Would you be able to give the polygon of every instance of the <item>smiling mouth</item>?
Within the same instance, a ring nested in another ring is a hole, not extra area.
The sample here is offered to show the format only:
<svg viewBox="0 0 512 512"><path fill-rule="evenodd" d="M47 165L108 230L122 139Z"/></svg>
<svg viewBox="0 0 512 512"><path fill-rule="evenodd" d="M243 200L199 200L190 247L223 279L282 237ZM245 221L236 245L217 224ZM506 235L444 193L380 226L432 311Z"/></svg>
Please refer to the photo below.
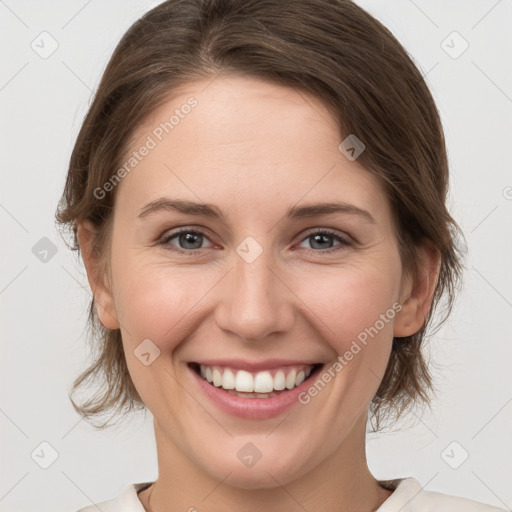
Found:
<svg viewBox="0 0 512 512"><path fill-rule="evenodd" d="M257 372L251 372L244 370L220 366L208 366L196 363L189 363L188 366L200 377L214 387L221 389L232 395L244 398L271 398L296 388L305 381L310 379L319 372L320 368L324 366L322 363L305 365L297 365L271 369Z"/></svg>

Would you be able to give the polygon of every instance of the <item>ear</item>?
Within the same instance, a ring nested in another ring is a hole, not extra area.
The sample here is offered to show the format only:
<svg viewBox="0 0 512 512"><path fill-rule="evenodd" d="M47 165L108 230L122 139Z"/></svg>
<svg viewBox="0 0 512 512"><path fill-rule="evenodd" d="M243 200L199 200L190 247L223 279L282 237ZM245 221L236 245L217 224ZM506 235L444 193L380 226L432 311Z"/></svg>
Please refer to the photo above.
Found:
<svg viewBox="0 0 512 512"><path fill-rule="evenodd" d="M86 268L89 283L94 297L94 301L98 317L102 325L110 330L114 330L120 327L117 317L115 306L110 284L104 268L102 267L99 255L95 247L95 242L97 234L97 229L88 221L84 221L77 226L77 237L83 261Z"/></svg>
<svg viewBox="0 0 512 512"><path fill-rule="evenodd" d="M407 278L403 287L400 301L402 308L396 317L394 328L394 337L404 337L412 335L419 331L423 327L432 304L432 300L439 275L440 265L440 254L434 247L427 245L419 248L419 254L420 262L418 275L415 280L411 277Z"/></svg>

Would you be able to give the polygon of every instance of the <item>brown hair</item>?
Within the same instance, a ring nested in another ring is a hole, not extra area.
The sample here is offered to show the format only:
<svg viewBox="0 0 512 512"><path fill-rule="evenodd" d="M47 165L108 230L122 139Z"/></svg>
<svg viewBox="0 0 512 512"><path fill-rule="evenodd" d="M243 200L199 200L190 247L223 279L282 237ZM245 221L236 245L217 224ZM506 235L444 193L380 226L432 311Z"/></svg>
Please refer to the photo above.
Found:
<svg viewBox="0 0 512 512"><path fill-rule="evenodd" d="M107 255L115 189L98 200L94 193L114 175L135 131L149 113L166 101L172 91L190 81L228 74L246 75L307 92L322 100L339 124L341 142L348 134L355 134L367 147L357 160L369 171L379 176L390 202L404 271L417 277L417 248L428 242L440 253L440 269L432 306L422 329L414 335L393 340L391 354L385 374L370 408L378 430L385 411L395 410L398 418L405 408L415 402L429 403L432 380L421 349L430 320L442 297L446 298L444 321L450 312L463 267L455 237L461 232L445 206L448 184L448 165L442 126L436 106L423 77L405 50L389 30L350 0L297 0L285 3L280 0L168 0L150 11L132 25L118 44L107 66L78 136L71 156L65 189L56 214L57 223L73 228L75 250L79 251L76 235L77 225L87 219L98 229L96 247L102 257ZM77 412L87 419L113 409L114 413L145 408L128 372L119 329L110 332L97 321L93 298L89 310L89 324L97 354L93 364L74 381L72 393L96 376L104 386L80 406L70 398Z"/></svg>

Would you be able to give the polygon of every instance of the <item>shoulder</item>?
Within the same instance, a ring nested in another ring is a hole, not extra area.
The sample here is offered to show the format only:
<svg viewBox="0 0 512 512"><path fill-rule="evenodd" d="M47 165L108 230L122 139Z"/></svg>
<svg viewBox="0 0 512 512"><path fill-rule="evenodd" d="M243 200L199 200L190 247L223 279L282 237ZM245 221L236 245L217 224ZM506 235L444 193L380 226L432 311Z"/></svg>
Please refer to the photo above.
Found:
<svg viewBox="0 0 512 512"><path fill-rule="evenodd" d="M153 482L146 482L144 483L134 483L124 487L123 491L116 497L112 499L98 503L93 504L80 509L75 512L98 512L99 509L102 512L146 512L141 502L138 497L137 493L151 484Z"/></svg>
<svg viewBox="0 0 512 512"><path fill-rule="evenodd" d="M423 490L417 479L411 477L387 481L381 481L381 484L389 488L395 492L380 506L376 512L481 512L505 512L505 509L500 508L485 504L465 498L432 491Z"/></svg>

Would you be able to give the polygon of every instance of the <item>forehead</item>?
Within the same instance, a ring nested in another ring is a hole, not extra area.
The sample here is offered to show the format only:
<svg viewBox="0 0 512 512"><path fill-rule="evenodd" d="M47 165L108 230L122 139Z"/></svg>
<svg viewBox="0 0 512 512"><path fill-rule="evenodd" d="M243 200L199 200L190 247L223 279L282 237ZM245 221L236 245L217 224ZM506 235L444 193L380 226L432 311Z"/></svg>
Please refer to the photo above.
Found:
<svg viewBox="0 0 512 512"><path fill-rule="evenodd" d="M271 148L274 154L277 144L283 144L283 149L299 141L303 144L308 138L317 150L321 149L319 143L323 141L323 146L332 150L332 145L338 146L340 136L338 126L321 101L317 98L304 92L258 79L240 76L228 76L185 84L173 91L166 102L149 115L145 122L136 132L135 136L140 141L143 136L151 133L158 143L191 137L206 148L229 145L230 149L246 149L260 147L262 152ZM176 146L175 153L180 150Z"/></svg>
<svg viewBox="0 0 512 512"><path fill-rule="evenodd" d="M151 113L135 133L123 163L132 155L148 147L121 183L117 192L129 197L133 207L165 194L213 203L230 201L234 206L271 204L276 207L280 202L297 203L303 196L309 200L348 199L378 208L386 208L381 187L376 177L367 171L357 161L349 161L338 148L342 138L336 121L318 98L294 89L252 78L233 76L188 83L173 92L165 103Z"/></svg>

